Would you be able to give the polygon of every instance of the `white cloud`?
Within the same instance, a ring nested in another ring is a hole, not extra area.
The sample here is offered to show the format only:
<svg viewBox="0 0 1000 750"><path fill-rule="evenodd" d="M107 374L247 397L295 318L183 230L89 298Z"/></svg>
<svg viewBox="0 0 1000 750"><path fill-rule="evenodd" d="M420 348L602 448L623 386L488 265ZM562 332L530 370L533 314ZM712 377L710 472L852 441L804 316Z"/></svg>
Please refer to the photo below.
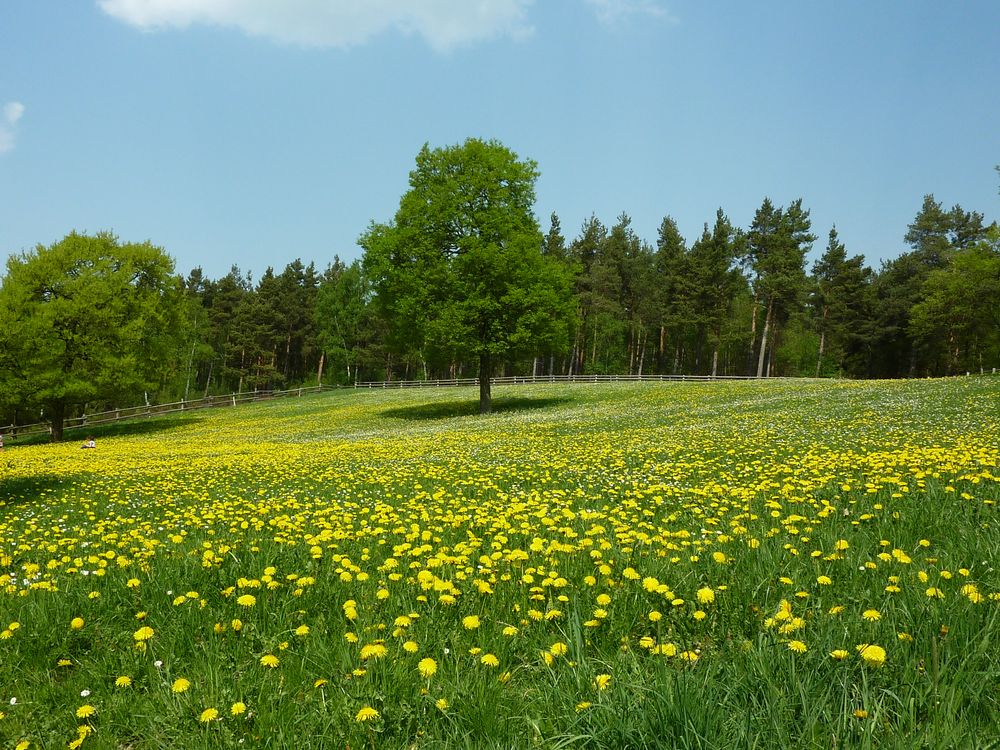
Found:
<svg viewBox="0 0 1000 750"><path fill-rule="evenodd" d="M0 153L4 153L13 149L15 143L16 125L23 115L25 108L23 104L15 101L6 103L3 107L3 116L0 122Z"/></svg>
<svg viewBox="0 0 1000 750"><path fill-rule="evenodd" d="M586 4L591 7L600 22L607 26L617 26L633 17L640 16L655 18L670 22L676 22L676 19L659 0L585 0Z"/></svg>
<svg viewBox="0 0 1000 750"><path fill-rule="evenodd" d="M145 30L182 28L195 24L205 24L237 28L250 35L306 46L346 48L364 43L377 34L391 30L422 36L434 50L445 51L477 41L502 36L518 38L531 34L533 30L527 20L527 9L535 0L97 0L104 12L122 21Z"/></svg>

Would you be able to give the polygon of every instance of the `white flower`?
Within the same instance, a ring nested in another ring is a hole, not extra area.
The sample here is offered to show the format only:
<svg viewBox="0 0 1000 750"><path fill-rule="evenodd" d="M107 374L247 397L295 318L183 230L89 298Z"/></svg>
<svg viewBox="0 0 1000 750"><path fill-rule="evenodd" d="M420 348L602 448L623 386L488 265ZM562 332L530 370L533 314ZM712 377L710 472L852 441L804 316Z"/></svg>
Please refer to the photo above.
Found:
<svg viewBox="0 0 1000 750"><path fill-rule="evenodd" d="M85 698L89 696L91 693L90 689L85 689L81 691L80 695Z"/></svg>
<svg viewBox="0 0 1000 750"><path fill-rule="evenodd" d="M9 702L10 705L13 706L17 704L17 699L16 697L12 697Z"/></svg>
<svg viewBox="0 0 1000 750"><path fill-rule="evenodd" d="M154 665L157 669L161 668L163 664L162 660L158 660L154 661Z"/></svg>

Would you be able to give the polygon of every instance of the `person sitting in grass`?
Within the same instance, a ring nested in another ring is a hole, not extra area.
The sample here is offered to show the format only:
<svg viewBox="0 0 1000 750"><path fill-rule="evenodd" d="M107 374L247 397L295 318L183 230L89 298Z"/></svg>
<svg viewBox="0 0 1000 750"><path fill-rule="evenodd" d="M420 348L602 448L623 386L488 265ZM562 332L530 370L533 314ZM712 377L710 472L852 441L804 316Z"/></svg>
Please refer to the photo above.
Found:
<svg viewBox="0 0 1000 750"><path fill-rule="evenodd" d="M93 436L88 436L84 444L80 447L83 449L91 449L96 448L96 444L95 440Z"/></svg>

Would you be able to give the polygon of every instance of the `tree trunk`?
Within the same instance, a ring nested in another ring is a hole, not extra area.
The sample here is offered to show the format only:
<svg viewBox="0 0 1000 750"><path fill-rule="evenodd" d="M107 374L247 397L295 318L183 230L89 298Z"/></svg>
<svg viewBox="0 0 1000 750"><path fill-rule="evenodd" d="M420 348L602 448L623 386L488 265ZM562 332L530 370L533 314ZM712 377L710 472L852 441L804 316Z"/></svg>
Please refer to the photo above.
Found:
<svg viewBox="0 0 1000 750"><path fill-rule="evenodd" d="M63 439L65 415L65 404L62 400L58 400L50 405L49 411L51 430L51 442L59 442Z"/></svg>
<svg viewBox="0 0 1000 750"><path fill-rule="evenodd" d="M325 351L321 351L321 355L319 359L317 374L317 384L320 385L322 384L322 379L325 361Z"/></svg>
<svg viewBox="0 0 1000 750"><path fill-rule="evenodd" d="M824 306L821 321L822 328L815 377L820 377L821 368L825 345L825 330L826 326L825 324L828 312L828 306Z"/></svg>
<svg viewBox="0 0 1000 750"><path fill-rule="evenodd" d="M752 308L750 340L747 356L746 371L748 375L752 372L753 357L756 340L757 317L758 311L758 298L755 293Z"/></svg>
<svg viewBox="0 0 1000 750"><path fill-rule="evenodd" d="M641 377L643 373L644 357L648 341L648 333L646 333L645 337L641 337L642 344L641 345L639 361L638 366L638 371L637 375Z"/></svg>
<svg viewBox="0 0 1000 750"><path fill-rule="evenodd" d="M711 377L715 378L717 374L718 361L718 357L719 351L718 343L716 343L713 350L712 361L712 366Z"/></svg>
<svg viewBox="0 0 1000 750"><path fill-rule="evenodd" d="M210 365L207 378L206 383L204 394L204 398L208 397L214 366L214 358L210 361Z"/></svg>
<svg viewBox="0 0 1000 750"><path fill-rule="evenodd" d="M821 336L819 346L819 350L816 369L815 377L820 378L821 368L823 358L825 342L825 330L821 332Z"/></svg>
<svg viewBox="0 0 1000 750"><path fill-rule="evenodd" d="M492 364L489 352L483 352L480 356L479 378L480 394L480 414L488 414L492 411L490 380L492 369Z"/></svg>
<svg viewBox="0 0 1000 750"><path fill-rule="evenodd" d="M765 356L768 342L768 337L773 311L773 299L769 301L763 330L761 346L758 359L758 363L756 377L761 378L764 373Z"/></svg>

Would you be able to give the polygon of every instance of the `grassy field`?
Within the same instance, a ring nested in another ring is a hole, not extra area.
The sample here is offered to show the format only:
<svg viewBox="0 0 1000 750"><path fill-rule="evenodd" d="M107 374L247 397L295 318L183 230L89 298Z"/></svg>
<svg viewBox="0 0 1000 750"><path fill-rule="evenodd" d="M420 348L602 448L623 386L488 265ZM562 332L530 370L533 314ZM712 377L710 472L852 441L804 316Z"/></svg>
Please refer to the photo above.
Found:
<svg viewBox="0 0 1000 750"><path fill-rule="evenodd" d="M944 381L558 385L498 389L497 413L481 419L472 390L338 392L119 426L99 434L96 451L69 444L7 447L0 459L0 748L353 748L525 747L846 748L986 747L1000 736L1000 520L1000 379L965 378Z"/></svg>

